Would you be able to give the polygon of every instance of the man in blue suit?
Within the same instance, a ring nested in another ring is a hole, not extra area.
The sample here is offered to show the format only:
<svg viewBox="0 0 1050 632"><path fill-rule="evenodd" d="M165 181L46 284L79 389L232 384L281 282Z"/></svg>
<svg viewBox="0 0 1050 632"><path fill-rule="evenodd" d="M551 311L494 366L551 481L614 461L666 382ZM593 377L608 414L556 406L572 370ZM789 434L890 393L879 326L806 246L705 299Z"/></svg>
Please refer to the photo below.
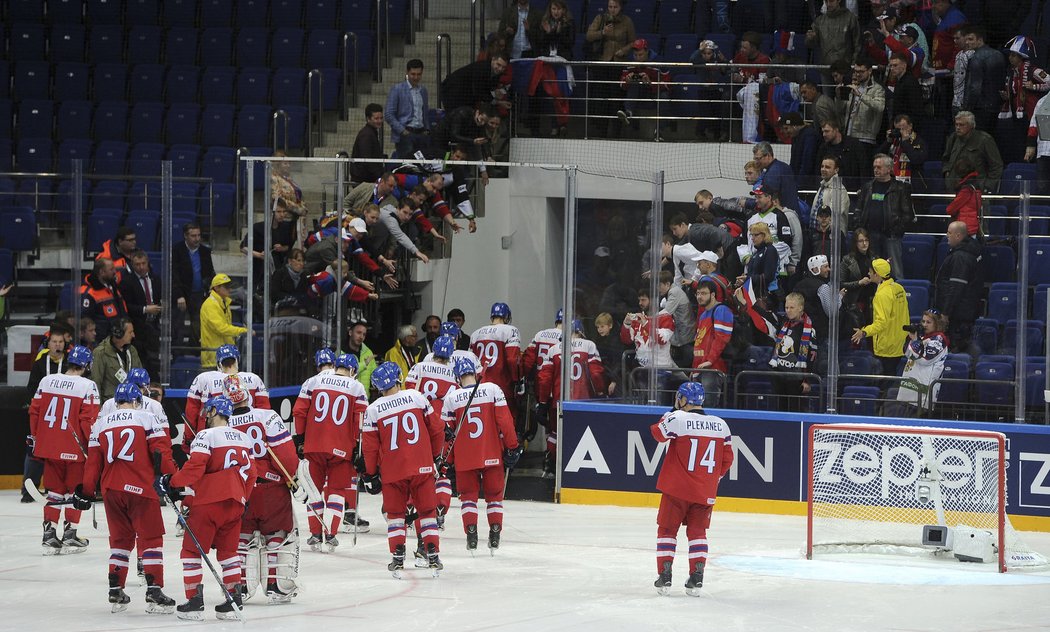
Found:
<svg viewBox="0 0 1050 632"><path fill-rule="evenodd" d="M389 93L384 111L384 118L391 131L391 140L396 148L396 157L409 158L418 150L425 150L429 144L428 96L426 88L422 85L423 63L420 59L410 59L406 65L406 81L395 85Z"/></svg>
<svg viewBox="0 0 1050 632"><path fill-rule="evenodd" d="M795 211L799 210L798 188L796 178L789 165L779 160L775 159L771 143L763 141L754 145L753 150L754 160L763 171L762 182L766 187L779 190L781 203L785 207Z"/></svg>

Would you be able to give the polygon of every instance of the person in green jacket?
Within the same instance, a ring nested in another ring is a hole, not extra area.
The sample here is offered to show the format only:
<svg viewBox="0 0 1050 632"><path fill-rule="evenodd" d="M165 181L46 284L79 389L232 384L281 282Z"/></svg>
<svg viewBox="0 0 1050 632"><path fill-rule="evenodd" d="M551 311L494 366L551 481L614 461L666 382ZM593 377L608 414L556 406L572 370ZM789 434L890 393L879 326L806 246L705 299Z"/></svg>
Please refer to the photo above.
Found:
<svg viewBox="0 0 1050 632"><path fill-rule="evenodd" d="M368 331L367 322L361 321L351 324L348 331L347 352L358 357L359 366L356 378L365 388L371 397L371 375L377 366L375 355L364 342Z"/></svg>
<svg viewBox="0 0 1050 632"><path fill-rule="evenodd" d="M872 303L873 323L867 326L856 330L850 340L855 344L859 344L866 337L872 337L874 355L882 364L882 375L891 376L897 375L897 367L904 352L904 344L908 334L904 327L910 325L910 319L907 295L903 287L891 278L890 263L884 259L876 259L872 261L869 277L877 287Z"/></svg>
<svg viewBox="0 0 1050 632"><path fill-rule="evenodd" d="M131 343L135 337L134 326L130 320L122 317L112 321L111 333L94 348L90 377L97 385L101 403L112 398L117 385L124 381L132 368L142 368L143 365L136 349Z"/></svg>

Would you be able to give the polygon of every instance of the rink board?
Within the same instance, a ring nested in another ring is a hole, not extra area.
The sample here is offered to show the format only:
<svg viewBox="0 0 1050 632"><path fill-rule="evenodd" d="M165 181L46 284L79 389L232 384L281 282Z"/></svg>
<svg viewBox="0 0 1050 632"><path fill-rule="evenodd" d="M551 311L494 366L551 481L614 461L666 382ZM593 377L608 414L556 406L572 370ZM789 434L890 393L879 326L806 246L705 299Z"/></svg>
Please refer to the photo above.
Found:
<svg viewBox="0 0 1050 632"><path fill-rule="evenodd" d="M807 498L806 441L809 426L820 423L873 423L889 425L940 427L1002 432L1007 438L1007 508L1015 529L1050 531L1050 427L1042 426L829 415L712 409L708 411L725 419L731 428L736 456L733 467L720 484L717 507L721 510L762 513L805 515ZM668 408L589 402L566 402L561 440L561 501L566 503L658 507L659 499L656 481L664 450L651 435L650 428Z"/></svg>

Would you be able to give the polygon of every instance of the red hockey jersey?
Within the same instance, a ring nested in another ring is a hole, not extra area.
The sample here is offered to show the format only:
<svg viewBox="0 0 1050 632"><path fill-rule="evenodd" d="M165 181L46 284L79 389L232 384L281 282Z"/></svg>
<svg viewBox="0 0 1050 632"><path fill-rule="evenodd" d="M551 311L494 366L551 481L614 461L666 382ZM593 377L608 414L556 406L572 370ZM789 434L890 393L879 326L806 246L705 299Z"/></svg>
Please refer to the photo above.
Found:
<svg viewBox="0 0 1050 632"><path fill-rule="evenodd" d="M435 361L424 361L416 364L410 369L405 381L405 388L412 389L420 391L433 407L436 415L440 416L444 397L449 391L457 386L457 382L455 378L451 364L441 364Z"/></svg>
<svg viewBox="0 0 1050 632"><path fill-rule="evenodd" d="M534 374L548 357L551 349L561 341L562 330L558 328L548 328L537 332L522 356L522 368L521 375L528 379L534 377Z"/></svg>
<svg viewBox="0 0 1050 632"><path fill-rule="evenodd" d="M604 394L606 389L604 371L600 355L593 341L575 337L572 341L572 384L571 395L572 399L590 399ZM538 402L548 404L561 399L562 355L562 348L560 342L551 349L545 362L541 365L537 374L536 387L536 397Z"/></svg>
<svg viewBox="0 0 1050 632"><path fill-rule="evenodd" d="M227 374L217 370L203 372L196 376L190 386L187 396L185 408L185 419L192 426L185 429L183 436L183 445L189 447L196 433L205 427L203 404L212 398L223 394L223 382ZM239 378L242 386L249 394L249 404L254 408L271 408L267 388L262 379L256 373L241 371L236 374Z"/></svg>
<svg viewBox="0 0 1050 632"><path fill-rule="evenodd" d="M117 409L101 418L92 426L88 446L88 459L83 482L86 495L95 495L99 478L103 490L119 491L156 498L153 486L155 475L152 455L155 451L161 453L161 472L169 475L175 471L167 425L150 412L142 409Z"/></svg>
<svg viewBox="0 0 1050 632"><path fill-rule="evenodd" d="M304 453L316 453L331 454L337 457L350 459L357 443L363 415L368 404L365 389L356 378L337 374L333 371L326 371L309 378L302 386L293 410L293 416L296 434L303 435L305 442L303 448Z"/></svg>
<svg viewBox="0 0 1050 632"><path fill-rule="evenodd" d="M710 505L716 502L718 482L729 471L734 459L731 431L725 421L718 417L699 412L678 410L666 413L659 421L651 426L652 435L660 442L670 442L663 460L656 487L663 492L689 502Z"/></svg>
<svg viewBox="0 0 1050 632"><path fill-rule="evenodd" d="M438 420L433 419L433 410L430 404L419 391L407 389L378 399L367 407L362 433L362 447L368 473L375 473L381 461L383 481L393 482L424 474L434 474L433 460L438 454L444 438L443 427Z"/></svg>
<svg viewBox="0 0 1050 632"><path fill-rule="evenodd" d="M298 460L290 434L279 414L271 410L250 408L248 412L232 416L229 420L229 426L242 432L249 438L251 446L251 456L255 460L256 476L274 482L286 482L286 478L280 468L274 461L274 454L286 472L290 474L298 469Z"/></svg>
<svg viewBox="0 0 1050 632"><path fill-rule="evenodd" d="M194 438L188 460L180 471L171 476L172 487L193 487L195 506L232 499L244 504L254 488L257 474L254 462L251 456L252 447L251 438L235 428L220 426L201 430Z"/></svg>
<svg viewBox="0 0 1050 632"><path fill-rule="evenodd" d="M481 361L484 373L481 379L485 382L495 383L506 392L519 379L520 343L520 333L516 327L505 324L494 324L481 327L471 335L470 348Z"/></svg>
<svg viewBox="0 0 1050 632"><path fill-rule="evenodd" d="M84 462L87 448L87 440L100 407L97 387L94 382L84 377L64 374L52 374L42 379L31 403L29 411L30 432L35 438L34 457L75 462Z"/></svg>
<svg viewBox="0 0 1050 632"><path fill-rule="evenodd" d="M463 420L454 443L452 457L457 471L473 470L502 464L502 450L516 448L518 443L513 420L503 392L496 384L481 383L472 399L473 386L454 388L445 397L441 417L444 425L454 428Z"/></svg>

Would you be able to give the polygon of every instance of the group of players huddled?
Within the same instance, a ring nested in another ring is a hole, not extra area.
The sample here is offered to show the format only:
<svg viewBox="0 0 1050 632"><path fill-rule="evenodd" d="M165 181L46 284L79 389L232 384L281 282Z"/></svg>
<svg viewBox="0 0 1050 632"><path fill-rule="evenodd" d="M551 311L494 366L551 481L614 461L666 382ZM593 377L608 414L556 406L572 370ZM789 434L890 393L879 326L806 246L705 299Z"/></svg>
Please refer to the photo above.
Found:
<svg viewBox="0 0 1050 632"><path fill-rule="evenodd" d="M33 454L45 462L43 485L47 489L42 542L45 555L83 552L89 542L76 534L82 511L91 509L100 491L110 535L109 600L113 613L126 610L131 599L125 590L133 550L146 585L147 611L201 621L204 615L203 577L205 564L223 589L225 601L214 608L219 619L242 617L241 604L263 586L269 603L287 603L297 595L300 546L292 500L307 504L310 549L330 553L339 545L336 533L365 533L369 524L356 514L359 490L382 495L393 577L403 578L408 525L412 524L417 538L414 566L441 572L439 533L451 503L453 480L458 490L467 548L473 555L478 546L478 502L484 495L490 553L500 546L506 476L521 457L523 431L515 429L513 398L523 396L525 378L534 382L538 413L548 427L547 454L556 453L553 418L544 411L560 396L561 335L557 327L539 332L522 355L518 330L510 324L510 307L498 302L491 309L491 323L472 333L469 351L455 349L459 331L454 323L444 323L431 353L404 377L395 362L384 362L371 373L370 384L380 396L369 405L366 388L357 380L358 357L322 348L315 353L316 374L305 381L294 406L292 430L270 406L267 388L256 374L240 370L238 348L227 344L216 351L217 368L197 375L188 392L181 449L173 451L166 415L158 402L149 397L149 377L144 369L131 369L111 399L100 406L96 385L83 375L91 369L92 353L80 345L69 351L67 371L43 378L29 408ZM675 451L678 475L662 467L660 489L676 501L659 509L658 588L671 581L668 549L680 524L689 524L691 581L697 589L693 561L706 562L706 531L717 483L732 461L728 430L720 419L699 424L679 418L703 404L702 386L689 383L679 391L681 407L652 427L655 438L686 446ZM179 605L164 592L161 504L171 504L183 535L181 557L186 601ZM575 398L601 393L602 368L597 351L575 323L572 345ZM707 471L706 482L697 488L694 471ZM665 475L682 489L668 490ZM709 442L698 454L697 437ZM215 550L218 570L206 555Z"/></svg>

